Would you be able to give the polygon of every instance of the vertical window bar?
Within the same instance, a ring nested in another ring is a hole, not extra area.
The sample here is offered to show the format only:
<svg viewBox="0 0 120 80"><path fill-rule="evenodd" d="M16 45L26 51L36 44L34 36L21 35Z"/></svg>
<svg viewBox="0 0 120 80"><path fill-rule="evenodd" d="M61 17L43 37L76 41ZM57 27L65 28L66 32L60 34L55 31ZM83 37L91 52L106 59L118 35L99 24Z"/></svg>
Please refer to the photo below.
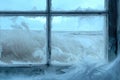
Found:
<svg viewBox="0 0 120 80"><path fill-rule="evenodd" d="M50 12L51 8L51 0L47 0L47 66L50 66L51 58L51 10Z"/></svg>
<svg viewBox="0 0 120 80"><path fill-rule="evenodd" d="M106 52L105 56L107 61L109 60L108 56L109 52L108 49L109 51L109 31L108 33L109 29L108 31L109 25L109 18L108 20L109 14L109 5L108 7L109 3L109 0L105 0L105 3L106 13L107 11L106 16L106 28L105 32L106 30L105 34L106 32L105 39L106 39L105 42L105 51L106 49L105 54Z"/></svg>
<svg viewBox="0 0 120 80"><path fill-rule="evenodd" d="M114 58L115 56L116 57L118 48L118 44L117 40L118 42L117 33L117 22L118 18L117 20L118 16L117 11L117 6L118 0L109 0L109 6L108 4L109 10L108 9L109 12L108 17L109 21L109 25L108 23L109 29L109 49L108 54L109 52L108 57L110 61L114 59ZM114 56L114 57L113 57L113 56Z"/></svg>

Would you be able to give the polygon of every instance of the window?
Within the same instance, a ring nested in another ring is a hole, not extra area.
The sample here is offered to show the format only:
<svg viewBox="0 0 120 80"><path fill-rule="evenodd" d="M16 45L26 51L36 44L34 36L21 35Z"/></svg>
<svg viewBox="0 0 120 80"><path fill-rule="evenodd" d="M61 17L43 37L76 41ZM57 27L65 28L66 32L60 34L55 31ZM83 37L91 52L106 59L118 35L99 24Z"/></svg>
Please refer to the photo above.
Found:
<svg viewBox="0 0 120 80"><path fill-rule="evenodd" d="M111 32L107 30L112 30L112 28L107 28L109 27L114 23L110 21L115 17L111 17L113 13L113 8L109 9L111 4L112 5L113 5L112 0L108 1L109 0L100 0L102 1L94 0L67 0L63 1L59 0L23 0L18 1L14 0L10 0L6 1L0 0L1 1L0 6L0 35L1 37L0 42L0 46L1 54L0 59L1 63L6 64L11 64L17 66L14 64L24 64L24 66L28 64L45 64L49 65L52 64L56 64L69 65L79 63L82 58L83 60L83 56L93 57L97 60L98 59L105 61L107 60L108 44L108 36L111 37ZM25 2L26 3L29 1L29 2L26 6ZM115 39L116 41L116 37L114 37ZM116 30L115 28L114 31Z"/></svg>

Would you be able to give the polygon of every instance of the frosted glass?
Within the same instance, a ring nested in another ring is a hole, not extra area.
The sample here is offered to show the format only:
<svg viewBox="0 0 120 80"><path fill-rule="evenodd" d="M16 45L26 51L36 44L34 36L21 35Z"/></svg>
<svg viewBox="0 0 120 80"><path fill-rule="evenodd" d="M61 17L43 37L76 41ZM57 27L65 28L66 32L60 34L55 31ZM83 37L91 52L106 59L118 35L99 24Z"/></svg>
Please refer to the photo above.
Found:
<svg viewBox="0 0 120 80"><path fill-rule="evenodd" d="M101 1L95 0L63 0L65 1L61 0L52 0L52 10L55 11L68 11L72 10L79 11L92 11L94 10L97 11L95 10L100 11L104 11L105 9L105 0L99 0Z"/></svg>
<svg viewBox="0 0 120 80"><path fill-rule="evenodd" d="M5 16L7 17L0 17L0 64L32 64L45 64L46 62L46 52L45 54L46 48L46 29L45 31L46 25L46 18L44 17L32 17L16 16L9 17Z"/></svg>
<svg viewBox="0 0 120 80"><path fill-rule="evenodd" d="M105 22L106 21L104 16L78 16L74 17L68 16L70 17L57 16L59 17L53 17L52 20L52 36L51 40L52 42L52 48L51 63L54 64L63 65L80 64L84 57L85 58L91 58L95 61L99 61L100 60L104 61L106 60L105 53L105 47L106 43L105 32L106 29Z"/></svg>
<svg viewBox="0 0 120 80"><path fill-rule="evenodd" d="M45 11L46 9L46 0L0 0L0 11Z"/></svg>
<svg viewBox="0 0 120 80"><path fill-rule="evenodd" d="M55 31L100 31L104 30L105 26L106 26L106 22L104 21L106 21L105 16L74 16L68 17L60 16L56 16L58 17L53 17L52 20L52 28L53 26L52 30Z"/></svg>

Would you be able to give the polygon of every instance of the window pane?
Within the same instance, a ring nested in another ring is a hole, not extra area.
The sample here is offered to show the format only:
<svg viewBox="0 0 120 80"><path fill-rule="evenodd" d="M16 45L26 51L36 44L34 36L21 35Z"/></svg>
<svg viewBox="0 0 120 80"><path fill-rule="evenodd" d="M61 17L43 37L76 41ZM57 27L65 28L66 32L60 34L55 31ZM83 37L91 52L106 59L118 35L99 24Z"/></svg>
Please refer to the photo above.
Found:
<svg viewBox="0 0 120 80"><path fill-rule="evenodd" d="M106 21L104 16L82 16L66 17L61 16L57 17L53 17L52 20L52 64L78 64L84 56L89 57L93 57L91 58L96 60L95 61L100 59L104 61L105 61L105 28L105 21Z"/></svg>
<svg viewBox="0 0 120 80"><path fill-rule="evenodd" d="M52 28L53 26L52 30L57 31L103 31L103 30L105 26L105 22L106 24L105 20L105 16L84 16L76 17L78 16L67 17L60 16L56 17L53 17L53 21L52 24L53 24ZM73 24L75 25L72 25Z"/></svg>
<svg viewBox="0 0 120 80"><path fill-rule="evenodd" d="M46 9L46 0L6 0L8 1L4 0L0 0L0 11L42 11Z"/></svg>
<svg viewBox="0 0 120 80"><path fill-rule="evenodd" d="M45 55L46 47L46 29L45 31L46 23L46 18L44 17L31 17L17 16L13 16L11 17L0 17L0 64L4 63L18 64L38 64L36 63L42 64L46 63L46 53Z"/></svg>
<svg viewBox="0 0 120 80"><path fill-rule="evenodd" d="M101 1L95 0L63 0L65 1L59 0L52 0L52 10L55 11L68 11L72 10L79 11L89 11L93 10L91 11L95 10L96 12L96 10L101 11L105 10L105 0L99 0Z"/></svg>

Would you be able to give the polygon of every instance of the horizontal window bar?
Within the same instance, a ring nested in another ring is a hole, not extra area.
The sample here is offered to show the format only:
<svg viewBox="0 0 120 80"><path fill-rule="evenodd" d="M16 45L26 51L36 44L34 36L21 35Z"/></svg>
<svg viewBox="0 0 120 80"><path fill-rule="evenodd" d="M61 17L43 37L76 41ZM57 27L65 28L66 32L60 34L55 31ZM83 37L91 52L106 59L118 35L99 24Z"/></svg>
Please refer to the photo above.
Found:
<svg viewBox="0 0 120 80"><path fill-rule="evenodd" d="M3 68L11 68L9 67L14 68L25 68L35 67L39 67L43 68L41 67L45 68L46 64L0 64L0 69Z"/></svg>
<svg viewBox="0 0 120 80"><path fill-rule="evenodd" d="M13 12L9 11L3 11L5 12L0 12L0 16L4 16L9 15L7 16L13 15L11 16L16 15L17 16L21 15L28 16L32 15L37 16L44 16L48 14L50 13L47 12L41 12L35 11L31 12L33 11L29 12L19 11L15 12L17 11L11 11ZM101 12L103 11L99 12L96 11L95 13L94 11L88 12L64 12L60 11L58 12L49 12L51 13L49 14L56 15L63 15L64 14L65 15L76 14L80 15L78 14L107 14L109 12L105 11Z"/></svg>
<svg viewBox="0 0 120 80"><path fill-rule="evenodd" d="M21 12L16 11L18 12L14 11L12 12L6 11L4 12L0 12L0 16L32 16L30 15L37 16L46 16L48 14L45 12L23 12L19 11Z"/></svg>
<svg viewBox="0 0 120 80"><path fill-rule="evenodd" d="M40 74L44 74L45 71L52 68L53 69L59 72L61 72L62 69L68 69L68 68L72 66L70 65L51 65L49 69L47 65L43 65L39 64L41 65L38 64L34 65L36 64L32 65L28 65L24 64L25 65L20 64L22 65L0 65L0 72L7 74L23 74L27 75Z"/></svg>
<svg viewBox="0 0 120 80"><path fill-rule="evenodd" d="M97 12L98 11L94 12L96 11L84 12L64 12L61 11L57 12L51 12L52 15L57 14L107 14L108 12L107 11L103 11Z"/></svg>
<svg viewBox="0 0 120 80"><path fill-rule="evenodd" d="M16 68L26 68L35 67L33 68L37 67L42 68L42 69L47 67L47 64L0 64L0 69L3 68L11 68L9 67L13 68L11 67ZM57 64L59 65L54 64L50 64L52 68L53 67L57 67L55 68L59 67L63 68L62 67L64 68L65 67L70 67L72 65L61 65Z"/></svg>
<svg viewBox="0 0 120 80"><path fill-rule="evenodd" d="M37 74L35 75L40 74L44 74L44 73L47 68L47 66L41 66L27 67L22 66L24 67L17 67L19 66L15 67L8 67L4 66L6 67L0 67L0 71L1 73L10 75L10 74L14 75L18 74L16 75L22 75L20 74L25 75L34 75Z"/></svg>
<svg viewBox="0 0 120 80"><path fill-rule="evenodd" d="M81 13L79 14L84 13L95 13L99 14L103 13L107 13L109 11L51 11L51 14L66 13L73 13L71 14L76 13ZM5 13L9 14L7 13L12 14L12 13L19 14L19 13L24 14L28 13L35 14L39 14L37 13L42 14L47 14L49 12L45 11L0 11L0 13Z"/></svg>
<svg viewBox="0 0 120 80"><path fill-rule="evenodd" d="M102 16L107 16L109 14L51 14L51 16L91 16L89 15L93 16L91 15L97 16L104 15Z"/></svg>

